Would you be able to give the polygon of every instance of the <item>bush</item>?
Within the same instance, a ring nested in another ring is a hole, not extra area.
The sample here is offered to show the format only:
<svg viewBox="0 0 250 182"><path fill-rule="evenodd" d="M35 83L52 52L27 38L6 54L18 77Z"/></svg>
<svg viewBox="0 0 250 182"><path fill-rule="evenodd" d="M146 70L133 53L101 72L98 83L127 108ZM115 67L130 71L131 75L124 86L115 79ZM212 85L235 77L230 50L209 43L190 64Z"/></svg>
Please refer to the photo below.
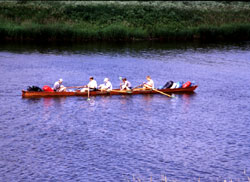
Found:
<svg viewBox="0 0 250 182"><path fill-rule="evenodd" d="M42 2L44 3L34 2L17 3L15 2L0 2L0 39L51 41L73 41L106 40L135 40L154 39L170 41L173 40L183 40L183 41L196 39L207 40L231 40L249 40L250 23L250 4L243 2L239 3L201 2L137 2L133 1L129 2L86 2Z"/></svg>

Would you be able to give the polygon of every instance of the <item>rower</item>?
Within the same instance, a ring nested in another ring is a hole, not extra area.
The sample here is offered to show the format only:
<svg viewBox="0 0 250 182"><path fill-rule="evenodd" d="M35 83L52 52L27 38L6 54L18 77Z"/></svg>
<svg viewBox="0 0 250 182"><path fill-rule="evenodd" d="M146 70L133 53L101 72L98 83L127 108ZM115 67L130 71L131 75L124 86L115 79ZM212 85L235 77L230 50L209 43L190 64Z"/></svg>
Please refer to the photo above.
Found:
<svg viewBox="0 0 250 182"><path fill-rule="evenodd" d="M94 81L94 79L92 76L88 79L90 80L88 84L85 86L84 87L86 88L81 89L81 92L84 92L88 90L89 88L89 91L93 91L97 90L97 83L95 79Z"/></svg>
<svg viewBox="0 0 250 182"><path fill-rule="evenodd" d="M131 84L129 81L128 82L126 78L124 78L123 77L122 82L120 85L120 90L131 90L132 89Z"/></svg>
<svg viewBox="0 0 250 182"><path fill-rule="evenodd" d="M99 85L99 90L100 88L102 92L104 90L108 91L112 90L112 85L108 78L105 78L104 80L104 84Z"/></svg>
<svg viewBox="0 0 250 182"><path fill-rule="evenodd" d="M143 84L143 89L154 89L154 82L149 75L148 77L147 75L146 80L147 78L147 82Z"/></svg>
<svg viewBox="0 0 250 182"><path fill-rule="evenodd" d="M67 88L62 85L63 79L60 79L54 83L54 85L53 90L57 92L61 92L67 90L65 89Z"/></svg>

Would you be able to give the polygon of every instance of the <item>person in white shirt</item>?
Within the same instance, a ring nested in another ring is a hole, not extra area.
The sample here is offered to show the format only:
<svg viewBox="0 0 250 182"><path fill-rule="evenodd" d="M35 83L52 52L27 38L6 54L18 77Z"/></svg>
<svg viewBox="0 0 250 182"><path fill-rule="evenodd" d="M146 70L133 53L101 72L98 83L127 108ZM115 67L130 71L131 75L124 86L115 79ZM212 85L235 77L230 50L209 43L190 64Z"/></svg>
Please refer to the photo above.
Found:
<svg viewBox="0 0 250 182"><path fill-rule="evenodd" d="M62 85L63 79L59 79L59 81L55 82L54 85L53 90L57 92L61 92L67 90L65 89L67 88Z"/></svg>
<svg viewBox="0 0 250 182"><path fill-rule="evenodd" d="M101 91L105 90L109 91L112 90L112 85L108 78L105 78L104 80L104 84L99 85L99 89L103 90Z"/></svg>
<svg viewBox="0 0 250 182"><path fill-rule="evenodd" d="M81 92L84 92L88 90L89 88L89 91L95 91L97 88L97 84L96 79L95 81L93 77L90 77L89 80L90 80L89 83L84 87L86 88L81 89Z"/></svg>
<svg viewBox="0 0 250 182"><path fill-rule="evenodd" d="M124 78L123 77L122 82L120 85L120 90L131 90L132 89L131 84L129 81L128 82L126 78Z"/></svg>
<svg viewBox="0 0 250 182"><path fill-rule="evenodd" d="M154 82L149 75L148 77L147 75L146 80L147 78L147 82L143 84L143 89L154 89Z"/></svg>

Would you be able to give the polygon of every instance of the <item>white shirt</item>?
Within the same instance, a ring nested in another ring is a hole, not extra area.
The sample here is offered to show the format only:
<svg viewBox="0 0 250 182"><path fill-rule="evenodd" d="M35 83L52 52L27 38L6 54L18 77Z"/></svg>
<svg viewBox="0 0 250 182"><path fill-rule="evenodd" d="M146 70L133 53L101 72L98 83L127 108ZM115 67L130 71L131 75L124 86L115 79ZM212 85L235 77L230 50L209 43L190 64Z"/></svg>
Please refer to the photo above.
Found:
<svg viewBox="0 0 250 182"><path fill-rule="evenodd" d="M154 83L152 79L150 79L146 84L147 88L151 88L154 89Z"/></svg>
<svg viewBox="0 0 250 182"><path fill-rule="evenodd" d="M104 89L111 90L112 90L112 85L110 81L109 81L105 83L104 84Z"/></svg>
<svg viewBox="0 0 250 182"><path fill-rule="evenodd" d="M60 82L58 81L56 82L55 83L53 88L55 91L59 91L60 87L62 83L58 83Z"/></svg>
<svg viewBox="0 0 250 182"><path fill-rule="evenodd" d="M126 81L121 83L121 88L122 90L126 89L130 89L128 88L131 87L131 83L130 82L126 80Z"/></svg>
<svg viewBox="0 0 250 182"><path fill-rule="evenodd" d="M88 84L88 88L93 88L91 89L96 88L97 88L97 82L95 80L91 80Z"/></svg>

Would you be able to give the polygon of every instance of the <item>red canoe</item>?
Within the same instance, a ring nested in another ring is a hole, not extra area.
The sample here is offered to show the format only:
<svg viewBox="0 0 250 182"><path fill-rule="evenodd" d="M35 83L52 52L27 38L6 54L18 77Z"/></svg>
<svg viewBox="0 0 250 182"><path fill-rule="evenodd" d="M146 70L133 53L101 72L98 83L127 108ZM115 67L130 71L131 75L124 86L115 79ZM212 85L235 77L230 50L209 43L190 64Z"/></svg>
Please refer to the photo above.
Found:
<svg viewBox="0 0 250 182"><path fill-rule="evenodd" d="M22 90L22 97L26 98L41 97L57 97L76 96L83 96L87 97L89 93L85 92L76 91L74 92L71 91L67 92L40 92L28 91ZM115 89L111 91L92 91L90 92L90 96L111 95L127 95L146 94L159 94L159 92L152 90L135 89L131 91L120 91L119 89ZM159 89L159 91L166 93L187 93L192 92L199 86L196 86L198 85L186 88L164 89Z"/></svg>

